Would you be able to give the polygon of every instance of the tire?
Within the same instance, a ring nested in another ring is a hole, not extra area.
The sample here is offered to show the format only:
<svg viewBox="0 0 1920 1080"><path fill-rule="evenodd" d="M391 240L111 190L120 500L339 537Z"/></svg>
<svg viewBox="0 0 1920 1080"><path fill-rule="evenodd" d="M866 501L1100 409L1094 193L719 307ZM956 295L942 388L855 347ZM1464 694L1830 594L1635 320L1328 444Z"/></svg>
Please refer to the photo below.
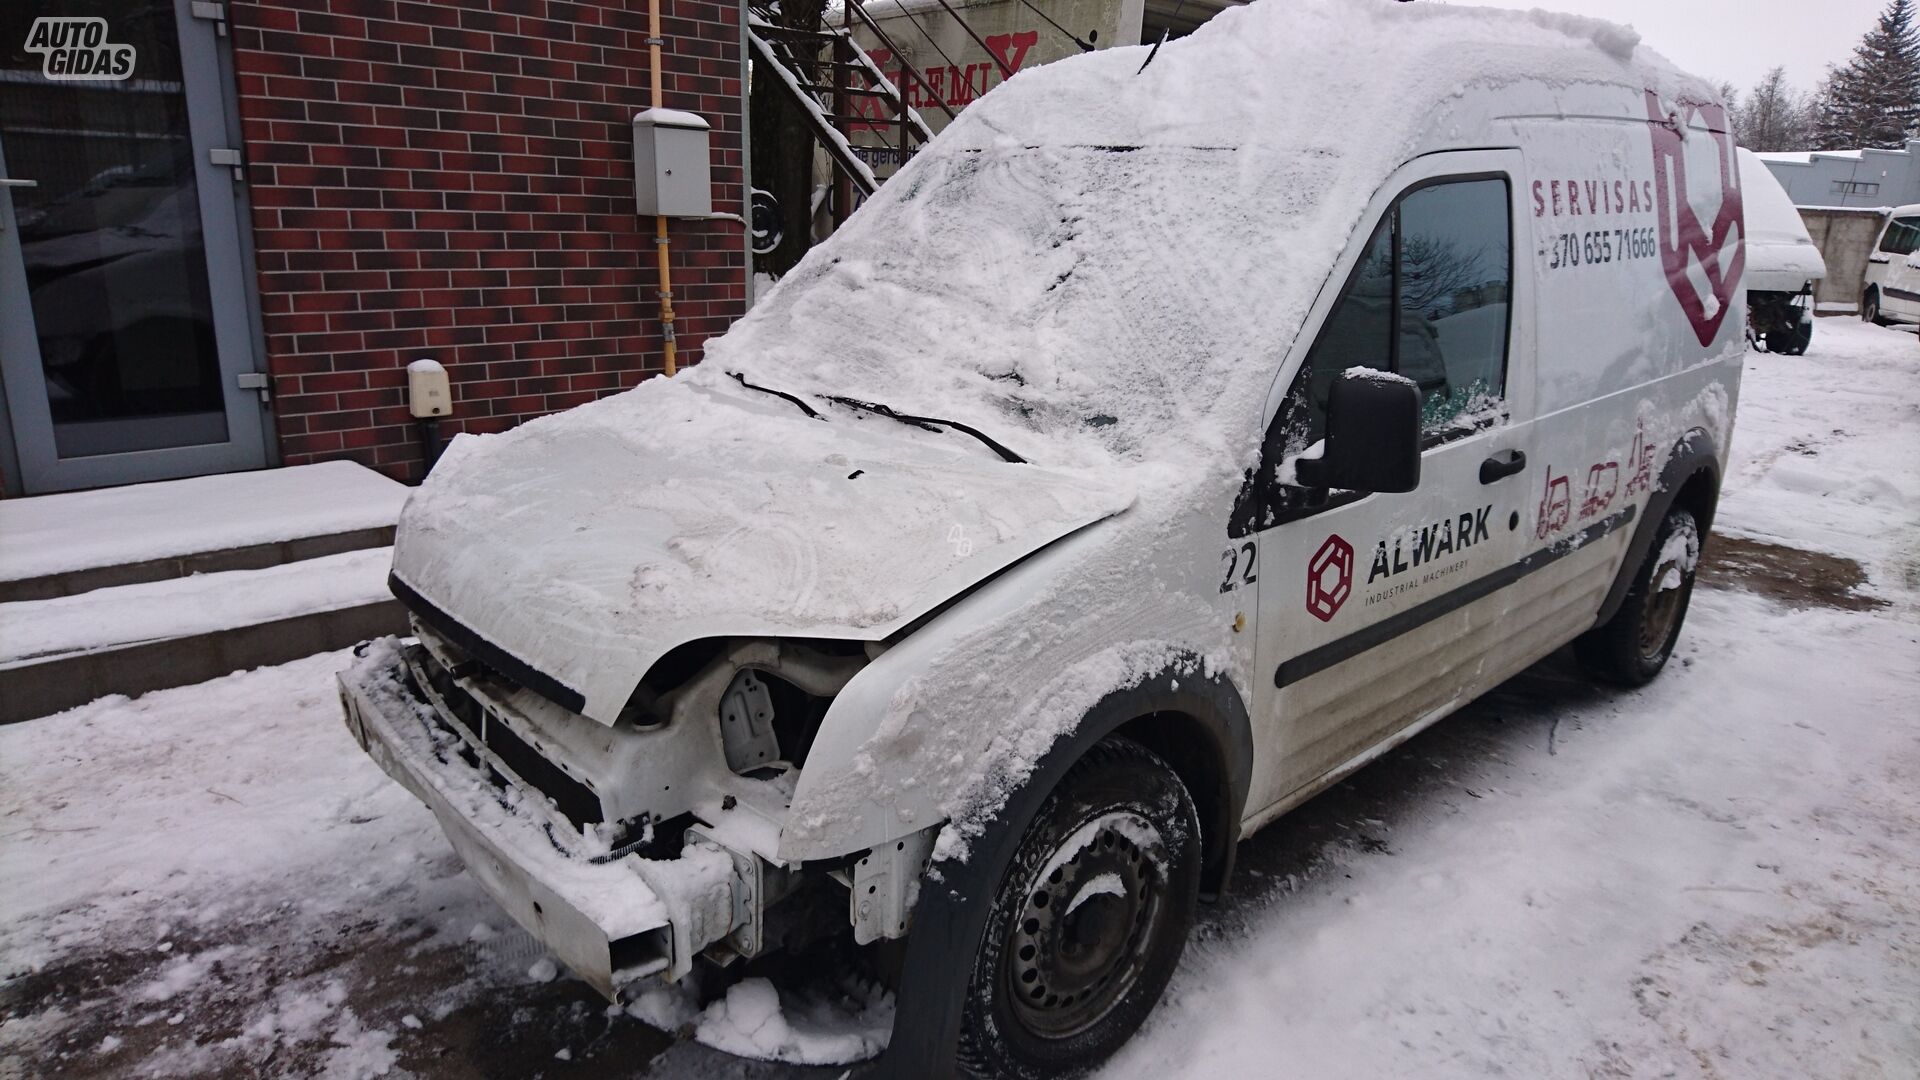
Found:
<svg viewBox="0 0 1920 1080"><path fill-rule="evenodd" d="M1193 919L1201 876L1201 838L1197 811L1185 786L1163 760L1133 741L1113 736L1093 746L1048 796L1028 829L994 896L967 990L957 1058L964 1076L1023 1080L1076 1075L1104 1061L1134 1033L1156 1005L1180 959Z"/></svg>
<svg viewBox="0 0 1920 1080"><path fill-rule="evenodd" d="M1811 318L1806 318L1798 324L1789 329L1773 331L1765 335L1765 344L1769 352L1791 356L1803 356L1810 345L1813 334L1813 326Z"/></svg>
<svg viewBox="0 0 1920 1080"><path fill-rule="evenodd" d="M1679 636L1695 581L1695 567L1702 537L1691 512L1676 506L1665 517L1621 607L1611 619L1575 640L1575 654L1590 674L1602 681L1626 687L1643 686L1657 676L1667 663ZM1684 538L1680 544L1670 544L1676 538Z"/></svg>
<svg viewBox="0 0 1920 1080"><path fill-rule="evenodd" d="M1861 320L1881 327L1889 325L1889 321L1883 315L1881 311L1879 296L1877 289L1869 289L1863 298L1861 306Z"/></svg>

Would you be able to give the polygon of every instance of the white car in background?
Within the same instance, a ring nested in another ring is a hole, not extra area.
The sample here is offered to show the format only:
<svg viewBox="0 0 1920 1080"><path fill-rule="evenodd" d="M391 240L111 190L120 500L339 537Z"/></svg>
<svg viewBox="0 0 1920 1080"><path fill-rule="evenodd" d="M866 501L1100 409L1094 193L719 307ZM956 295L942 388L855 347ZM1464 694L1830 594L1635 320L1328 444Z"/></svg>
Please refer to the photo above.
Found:
<svg viewBox="0 0 1920 1080"><path fill-rule="evenodd" d="M1920 263L1915 262L1916 252L1920 252L1920 203L1896 207L1884 225L1869 257L1860 308L1862 320L1882 325L1897 323L1920 323Z"/></svg>
<svg viewBox="0 0 1920 1080"><path fill-rule="evenodd" d="M1226 889L1238 840L1567 643L1606 681L1638 686L1662 670L1678 638L1727 455L1744 353L1742 190L1724 108L1623 29L1584 18L1436 5L1290 0L1227 10L1185 40L1087 54L1022 73L974 103L685 373L493 437L456 439L402 515L391 576L418 638L372 642L341 680L349 728L374 760L431 807L477 881L583 979L611 998L701 969L710 994L767 954L827 938L897 991L885 1076L1035 1077L1073 1074L1109 1056L1145 1021L1178 964L1198 900Z"/></svg>

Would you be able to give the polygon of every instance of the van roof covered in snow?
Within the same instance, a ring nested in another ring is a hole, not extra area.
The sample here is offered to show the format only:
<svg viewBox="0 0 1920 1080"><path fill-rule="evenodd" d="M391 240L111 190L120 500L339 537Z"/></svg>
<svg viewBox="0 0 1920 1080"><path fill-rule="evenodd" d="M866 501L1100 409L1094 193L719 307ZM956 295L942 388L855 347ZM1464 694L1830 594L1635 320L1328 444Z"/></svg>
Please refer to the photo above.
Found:
<svg viewBox="0 0 1920 1080"><path fill-rule="evenodd" d="M1163 458L1179 443L1213 457L1221 440L1250 438L1279 361L1378 185L1404 160L1439 148L1488 145L1486 126L1502 115L1591 115L1596 108L1645 123L1647 89L1667 100L1713 101L1711 89L1640 46L1634 32L1589 18L1368 0L1271 0L1224 12L1185 40L1091 53L1022 72L972 105L724 338L709 344L709 363L789 391L843 394L972 423L1043 462Z"/></svg>

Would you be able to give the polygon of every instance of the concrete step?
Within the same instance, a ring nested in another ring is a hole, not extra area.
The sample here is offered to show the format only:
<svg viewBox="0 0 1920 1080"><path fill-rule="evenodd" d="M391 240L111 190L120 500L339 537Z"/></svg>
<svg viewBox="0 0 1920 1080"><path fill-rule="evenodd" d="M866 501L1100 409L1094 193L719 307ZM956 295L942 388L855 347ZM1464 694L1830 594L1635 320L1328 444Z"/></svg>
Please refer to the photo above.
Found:
<svg viewBox="0 0 1920 1080"><path fill-rule="evenodd" d="M249 570L231 570L92 590L79 595L0 603L0 724L52 714L112 693L129 695L195 683L240 670L281 663L406 629L405 612L385 588L392 549L375 547Z"/></svg>
<svg viewBox="0 0 1920 1080"><path fill-rule="evenodd" d="M257 569L391 544L395 525L409 488L350 461L331 463L212 476L30 498L0 500L0 603L42 600L198 574Z"/></svg>

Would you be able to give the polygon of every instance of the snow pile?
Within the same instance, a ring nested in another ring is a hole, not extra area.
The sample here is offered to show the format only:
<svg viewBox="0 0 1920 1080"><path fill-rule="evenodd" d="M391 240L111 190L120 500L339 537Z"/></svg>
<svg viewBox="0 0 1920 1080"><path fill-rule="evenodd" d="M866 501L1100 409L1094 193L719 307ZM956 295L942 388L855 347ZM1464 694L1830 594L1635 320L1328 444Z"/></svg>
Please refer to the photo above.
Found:
<svg viewBox="0 0 1920 1080"><path fill-rule="evenodd" d="M83 568L102 567L393 525L410 491L403 485L353 462L341 461L0 501L0 580L24 579Z"/></svg>
<svg viewBox="0 0 1920 1080"><path fill-rule="evenodd" d="M1695 570L1700 558L1700 543L1697 533L1690 531L1675 531L1669 535L1656 557L1655 565L1667 567L1666 573L1656 585L1656 592L1663 592L1678 588L1684 583L1685 578Z"/></svg>
<svg viewBox="0 0 1920 1080"><path fill-rule="evenodd" d="M783 991L765 978L751 977L730 986L723 996L701 1009L690 987L650 984L625 1007L628 1014L660 1030L688 1032L700 1044L737 1056L807 1065L847 1064L872 1058L885 1047L893 1024L893 997L877 987L829 993L817 987Z"/></svg>
<svg viewBox="0 0 1920 1080"><path fill-rule="evenodd" d="M391 598L385 582L392 549L375 547L257 569L197 574L42 600L0 603L0 666L22 661L260 624L303 614L381 602Z"/></svg>
<svg viewBox="0 0 1920 1080"><path fill-rule="evenodd" d="M773 985L765 979L747 979L729 988L724 998L703 1012L696 1029L696 1038L705 1044L727 1052L755 1058L814 1064L843 1064L871 1057L884 1047L893 1021L891 1006L873 1009L855 1018L860 1026L849 1023L845 1018L817 1009L807 1013L786 1013Z"/></svg>

